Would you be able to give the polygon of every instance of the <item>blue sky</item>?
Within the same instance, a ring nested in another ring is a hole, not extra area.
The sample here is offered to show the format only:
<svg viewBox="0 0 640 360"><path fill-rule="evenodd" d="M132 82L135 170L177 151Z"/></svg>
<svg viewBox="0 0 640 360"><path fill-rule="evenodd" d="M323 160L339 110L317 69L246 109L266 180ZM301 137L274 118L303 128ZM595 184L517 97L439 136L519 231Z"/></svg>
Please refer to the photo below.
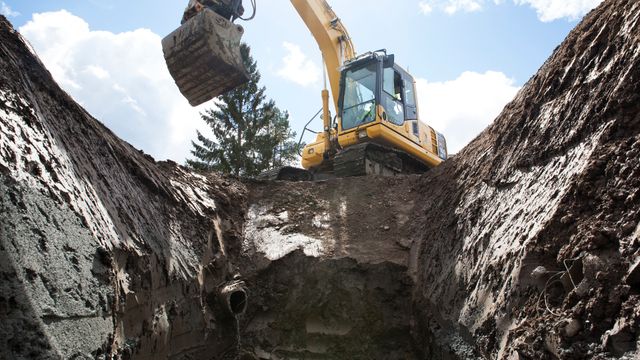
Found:
<svg viewBox="0 0 640 360"><path fill-rule="evenodd" d="M396 55L396 61L410 71L418 81L422 119L447 135L452 152L456 152L489 124L516 92L538 69L586 12L598 4L598 0L328 0L348 28L358 52L385 48ZM196 128L204 130L204 124L197 119L197 111L188 107L168 78L159 49L159 39L177 27L187 1L115 0L2 0L0 4L3 12L31 43L61 85L93 114L127 141L160 159L169 158L183 163ZM282 108L289 111L296 131L320 108L321 66L319 48L288 1L259 0L256 20L242 24L246 30L244 41L251 46L269 96ZM33 15L51 13L46 18Z"/></svg>

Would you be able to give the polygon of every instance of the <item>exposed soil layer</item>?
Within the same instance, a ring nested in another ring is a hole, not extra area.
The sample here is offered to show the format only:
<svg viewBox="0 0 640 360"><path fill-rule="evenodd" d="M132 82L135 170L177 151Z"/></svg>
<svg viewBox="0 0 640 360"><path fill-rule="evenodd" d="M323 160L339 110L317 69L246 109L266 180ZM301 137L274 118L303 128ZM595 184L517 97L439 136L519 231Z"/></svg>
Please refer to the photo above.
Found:
<svg viewBox="0 0 640 360"><path fill-rule="evenodd" d="M489 128L454 158L422 180L425 189L437 189L424 197L415 232L423 237L415 246L418 262L415 300L416 318L423 322L423 338L438 341L444 337L430 330L437 326L465 334L483 357L519 359L574 359L629 355L638 348L640 292L636 278L639 257L640 214L640 2L621 0L606 1L583 20Z"/></svg>
<svg viewBox="0 0 640 360"><path fill-rule="evenodd" d="M370 359L383 357L387 359L422 359L411 337L411 312L413 281L408 271L409 252L412 240L408 225L420 194L412 190L411 183L417 181L418 177L389 178L377 177L364 177L313 183L249 183L248 211L244 235L242 268L252 295L251 306L242 321L243 346L264 359ZM380 194L382 187L388 191Z"/></svg>
<svg viewBox="0 0 640 360"><path fill-rule="evenodd" d="M0 359L39 358L214 358L235 346L235 324L231 321L216 321L225 314L209 301L219 285L232 279L237 270L231 259L240 253L240 238L244 214L244 185L214 174L207 177L187 172L174 163L158 163L115 136L64 93L6 20L0 17L0 279Z"/></svg>
<svg viewBox="0 0 640 360"><path fill-rule="evenodd" d="M640 2L608 0L587 16L489 128L454 158L424 176L351 178L311 183L260 182L193 173L171 162L157 162L116 137L63 92L6 19L0 17L0 358L15 359L33 358L214 359L234 358L287 359L527 359L638 358L640 323Z"/></svg>
<svg viewBox="0 0 640 360"><path fill-rule="evenodd" d="M252 296L251 306L242 323L242 346L263 359L370 359L382 356L386 359L419 359L418 353L414 347L410 332L411 314L407 310L411 305L411 291L413 283L407 274L406 267L391 263L371 264L360 264L351 258L331 259L322 259L306 256L299 250L276 261L252 281L248 281Z"/></svg>

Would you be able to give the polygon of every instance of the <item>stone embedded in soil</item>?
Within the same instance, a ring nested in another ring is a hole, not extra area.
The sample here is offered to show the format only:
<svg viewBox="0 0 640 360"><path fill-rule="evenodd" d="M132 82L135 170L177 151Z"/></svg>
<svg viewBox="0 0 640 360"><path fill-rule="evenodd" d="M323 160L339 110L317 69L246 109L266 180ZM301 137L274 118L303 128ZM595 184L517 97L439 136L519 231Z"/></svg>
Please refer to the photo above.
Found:
<svg viewBox="0 0 640 360"><path fill-rule="evenodd" d="M640 256L630 267L625 280L628 285L636 287L640 287Z"/></svg>
<svg viewBox="0 0 640 360"><path fill-rule="evenodd" d="M580 321L576 319L569 319L563 329L563 335L568 338L570 338L576 336L582 329L582 325Z"/></svg>

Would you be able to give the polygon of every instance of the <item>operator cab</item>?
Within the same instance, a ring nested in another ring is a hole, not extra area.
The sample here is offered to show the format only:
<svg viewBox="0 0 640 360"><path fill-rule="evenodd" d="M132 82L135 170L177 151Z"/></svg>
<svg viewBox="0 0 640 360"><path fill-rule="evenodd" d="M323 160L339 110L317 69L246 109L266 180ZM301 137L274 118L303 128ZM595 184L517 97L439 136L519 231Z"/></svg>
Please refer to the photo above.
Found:
<svg viewBox="0 0 640 360"><path fill-rule="evenodd" d="M380 52L368 53L348 63L342 68L341 93L339 99L339 111L342 122L341 127L343 131L358 127L376 120L376 106L381 105L385 110L386 116L385 120L397 125L403 125L405 121L417 120L418 118L413 78L404 70L394 63L394 55L389 55Z"/></svg>
<svg viewBox="0 0 640 360"><path fill-rule="evenodd" d="M417 145L427 149L444 161L447 157L446 144L443 136L419 120L414 79L411 75L394 62L394 55L389 55L383 50L364 54L353 60L346 63L341 70L340 94L338 102L338 130L341 134L352 131L357 131L359 136L366 133L362 129L377 122L382 124L391 130L412 141ZM376 141L386 143L388 139L383 136ZM363 138L362 141L370 141Z"/></svg>

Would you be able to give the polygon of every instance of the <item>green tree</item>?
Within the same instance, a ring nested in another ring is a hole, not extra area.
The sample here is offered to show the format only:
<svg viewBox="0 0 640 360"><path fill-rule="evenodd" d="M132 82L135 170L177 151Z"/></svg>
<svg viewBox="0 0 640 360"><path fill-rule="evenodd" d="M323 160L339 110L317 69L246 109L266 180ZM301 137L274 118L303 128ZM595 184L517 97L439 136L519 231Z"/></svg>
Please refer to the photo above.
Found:
<svg viewBox="0 0 640 360"><path fill-rule="evenodd" d="M195 159L187 161L187 165L196 170L209 171L218 171L235 175L254 176L266 170L292 163L297 156L298 148L294 139L296 134L290 128L288 113L277 108L273 100L266 101L265 87L259 87L260 75L256 63L250 54L250 48L243 43L240 50L246 68L249 74L249 82L217 98L217 108L207 110L200 116L211 127L213 138L208 138L198 131L196 141L192 141L193 148L191 152Z"/></svg>
<svg viewBox="0 0 640 360"><path fill-rule="evenodd" d="M296 161L298 157L298 153L300 149L296 140L296 133L290 129L289 116L287 111L282 111L276 107L274 107L272 116L264 135L257 137L258 147L262 149L260 162L264 164L267 169L280 167L290 165Z"/></svg>

